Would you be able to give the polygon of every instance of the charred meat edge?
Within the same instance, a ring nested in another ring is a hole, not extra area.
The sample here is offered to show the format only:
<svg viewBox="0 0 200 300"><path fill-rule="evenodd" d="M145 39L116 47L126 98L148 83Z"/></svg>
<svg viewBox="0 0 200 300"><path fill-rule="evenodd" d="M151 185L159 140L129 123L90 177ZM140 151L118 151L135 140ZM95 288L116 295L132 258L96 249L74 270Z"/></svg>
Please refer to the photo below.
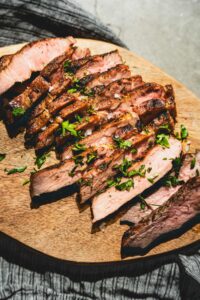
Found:
<svg viewBox="0 0 200 300"><path fill-rule="evenodd" d="M169 234L174 232L176 237L181 235L181 231L177 231L182 228L185 231L188 227L183 228L185 224L191 222L200 212L200 177L198 176L188 180L188 182L181 187L173 196L169 198L165 205L154 211L149 216L145 221L141 222L136 226L132 227L124 233L122 240L122 255L127 256L136 253L143 252L147 252L149 247L157 242L158 243L160 238L169 239Z"/></svg>

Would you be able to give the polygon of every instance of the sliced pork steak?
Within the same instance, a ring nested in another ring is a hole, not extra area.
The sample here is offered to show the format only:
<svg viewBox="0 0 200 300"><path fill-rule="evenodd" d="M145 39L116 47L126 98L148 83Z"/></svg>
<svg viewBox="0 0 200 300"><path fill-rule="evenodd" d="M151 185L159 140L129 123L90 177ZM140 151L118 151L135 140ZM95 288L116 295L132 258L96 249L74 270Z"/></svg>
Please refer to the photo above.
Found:
<svg viewBox="0 0 200 300"><path fill-rule="evenodd" d="M157 209L161 206L165 204L181 187L181 183L185 183L191 178L195 177L199 170L200 173L200 151L195 155L188 154L183 158L183 163L180 169L178 179L179 182L176 184L168 186L165 185L159 188L154 192L148 196L144 198L144 206L141 210L141 204L137 203L126 212L123 216L121 220L122 223L129 223L136 224L140 222L144 218L151 214L151 212ZM173 174L169 176L174 176ZM167 175L166 181L168 179Z"/></svg>
<svg viewBox="0 0 200 300"><path fill-rule="evenodd" d="M2 57L3 61L1 65L0 74L0 94L2 94L10 88L17 82L22 82L26 80L30 77L33 72L40 71L44 68L44 66L50 62L51 60L67 51L71 46L75 44L75 39L71 37L65 38L51 38L38 41L30 43L26 45L20 50L16 53L12 55L7 56L6 59Z"/></svg>
<svg viewBox="0 0 200 300"><path fill-rule="evenodd" d="M182 149L180 142L172 137L170 137L169 142L170 148L163 148L159 145L155 146L144 159L142 162L134 164L133 165L130 170L138 170L143 164L145 167L145 169L150 169L148 176L144 177L136 176L134 179L134 185L128 190L123 190L121 191L117 190L115 186L110 187L103 193L95 197L92 202L92 210L94 218L92 222L96 222L115 212L123 205L151 186L153 184L147 178L152 178L156 182L169 172L172 167L172 160L169 159L179 157ZM127 182L127 179L123 178L120 184ZM163 158L167 158L167 160L163 160Z"/></svg>
<svg viewBox="0 0 200 300"><path fill-rule="evenodd" d="M74 183L83 176L83 172L87 169L92 167L94 162L97 157L98 151L95 151L94 159L91 159L91 154L93 155L95 149L91 148L89 152L90 156L86 155L89 153L84 154L84 152L79 155L75 155L74 157L64 161L56 165L42 170L32 175L31 180L31 193L32 197L37 196L41 194L50 192L55 191L63 187L65 187ZM132 127L130 117L129 119L123 119L116 124L118 128L117 133L123 135L127 130L131 131L133 130ZM105 153L102 154L100 150L99 155L105 155ZM100 149L102 146L100 144Z"/></svg>
<svg viewBox="0 0 200 300"><path fill-rule="evenodd" d="M169 233L174 233L176 237L182 233L178 230L182 229L185 231L187 223L200 214L200 177L198 176L188 180L174 195L169 198L165 205L159 208L155 211L151 213L145 221L141 222L136 226L132 227L124 233L122 240L122 255L125 256L141 253L147 252L149 247L154 244L159 242L159 238L169 239Z"/></svg>

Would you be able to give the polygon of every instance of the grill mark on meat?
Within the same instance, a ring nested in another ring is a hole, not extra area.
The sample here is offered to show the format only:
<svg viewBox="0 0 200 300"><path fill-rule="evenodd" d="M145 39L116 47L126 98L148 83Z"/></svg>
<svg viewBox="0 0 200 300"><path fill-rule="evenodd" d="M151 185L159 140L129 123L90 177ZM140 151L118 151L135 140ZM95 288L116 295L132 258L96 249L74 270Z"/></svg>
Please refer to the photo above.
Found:
<svg viewBox="0 0 200 300"><path fill-rule="evenodd" d="M81 204L92 198L97 193L102 191L106 188L107 184L107 179L112 177L117 174L117 170L113 167L122 163L124 158L125 158L131 161L137 160L143 158L148 151L149 147L153 146L155 138L155 134L149 134L143 135L139 134L135 136L134 135L130 138L126 140L132 142L133 147L137 149L137 153L133 154L129 151L122 149L113 150L108 153L107 157L106 157L98 164L102 165L102 164L106 165L106 169L102 170L98 167L89 171L82 177L83 183L80 188L80 196ZM89 181L93 182L88 187L87 183L85 186L84 182L88 182Z"/></svg>
<svg viewBox="0 0 200 300"><path fill-rule="evenodd" d="M105 66L104 65L105 72L96 74L91 73L91 74L85 77L81 80L78 82L79 86L84 86L86 82L86 87L87 87L91 80L94 84L98 84L98 80L100 82L108 83L116 78L125 77L131 76L130 75L130 71L129 71L127 66L120 65L115 68L113 67L112 69L106 70L109 69ZM56 96L52 97L47 96L47 99L44 99L36 108L32 116L28 126L28 131L32 132L33 135L34 129L33 131L31 127L37 128L37 131L39 131L39 127L38 125L34 123L42 124L42 127L40 129L46 125L48 121L47 118L38 121L38 118L43 118L43 113L41 113L42 110L47 109L48 109L49 104L50 106L52 102L56 102ZM117 52L113 52L102 55L102 56L95 56L95 60L99 57L101 57L102 61L101 64L107 62L109 56L112 61L113 58L113 65L115 65L118 61L115 59L122 59L121 58ZM97 66L96 67L96 62L93 57L90 57L90 61L87 63L90 63L90 71L93 72ZM40 115L37 119L33 119L39 114ZM93 64L94 65L94 69L92 69ZM80 59L79 61L79 66L80 64ZM46 112L44 114L46 117ZM51 117L49 113L49 118ZM63 107L61 106L60 110ZM62 89L60 92L64 90ZM27 133L28 137L29 133ZM76 77L76 72L75 75Z"/></svg>
<svg viewBox="0 0 200 300"><path fill-rule="evenodd" d="M122 94L126 94L136 88L144 84L144 83L141 76L140 75L136 75L129 78L123 78L111 83L105 87L104 85L94 87L93 89L95 93L101 97L107 97L105 98L115 97L113 96L117 97L121 95Z"/></svg>
<svg viewBox="0 0 200 300"><path fill-rule="evenodd" d="M146 177L142 177L136 176L134 179L134 187L130 188L130 191L118 191L113 187L109 188L103 193L95 197L92 202L92 209L94 218L92 222L96 222L115 212L123 205L151 186L151 184ZM172 167L172 161L168 160L163 160L164 157L167 157L168 159L178 157L181 152L181 143L174 138L170 137L169 142L171 147L163 149L160 145L155 146L150 152L144 159L141 163L136 164L131 167L131 169L138 169L141 165L145 165L147 170L147 168L152 168L147 177L153 177L158 176L153 180L156 182L169 172Z"/></svg>
<svg viewBox="0 0 200 300"><path fill-rule="evenodd" d="M187 228L186 224L188 225L200 212L200 177L193 177L177 191L165 204L165 205L153 212L151 214L145 221L141 222L136 226L131 228L124 233L122 240L122 253L123 257L126 256L141 253L145 253L153 246L164 240L171 238L168 233L173 233L175 238L176 237L180 236L183 231L185 232Z"/></svg>
<svg viewBox="0 0 200 300"><path fill-rule="evenodd" d="M171 196L172 197L181 187L181 185L176 185L178 186L172 187L162 186L159 188L154 192L145 198L145 203L146 201L147 205L144 210L141 210L140 205L140 203L137 203L126 212L123 216L121 220L122 223L129 223L136 224L151 214L151 212L157 209L161 206L165 204ZM190 178L195 177L198 171L196 170L200 170L200 152L199 152L195 155L196 156L187 154L184 159L182 165L180 169L178 178L180 181L184 181L186 183ZM191 163L195 156L196 160L196 163L193 169L191 169Z"/></svg>
<svg viewBox="0 0 200 300"><path fill-rule="evenodd" d="M25 46L15 54L7 56L1 59L0 80L0 94L3 94L5 92L15 84L15 82L22 82L29 78L30 78L32 72L41 71L44 67L47 64L53 59L68 50L76 41L71 37L65 38L51 38L33 42Z"/></svg>
<svg viewBox="0 0 200 300"><path fill-rule="evenodd" d="M34 174L31 178L31 192L32 196L37 196L41 194L42 193L46 193L55 190L59 189L68 185L70 185L74 183L79 179L80 179L83 173L86 169L91 167L92 164L85 164L80 166L76 166L76 170L73 176L71 176L67 173L69 173L74 169L75 165L74 160L71 158L61 163L48 168L46 168ZM123 127L127 127L129 124L130 119L123 119L121 122L121 126L123 126L116 130L118 130L118 134L125 134L126 130L122 130ZM80 154L84 157L86 157L87 152L84 152L86 153ZM130 132L132 129L132 127L130 127Z"/></svg>
<svg viewBox="0 0 200 300"><path fill-rule="evenodd" d="M117 65L122 63L122 59L120 55L119 54L118 50L116 50L111 52L96 56L89 60L80 68L78 70L76 73L76 78L82 78L87 75L100 72L103 72Z"/></svg>

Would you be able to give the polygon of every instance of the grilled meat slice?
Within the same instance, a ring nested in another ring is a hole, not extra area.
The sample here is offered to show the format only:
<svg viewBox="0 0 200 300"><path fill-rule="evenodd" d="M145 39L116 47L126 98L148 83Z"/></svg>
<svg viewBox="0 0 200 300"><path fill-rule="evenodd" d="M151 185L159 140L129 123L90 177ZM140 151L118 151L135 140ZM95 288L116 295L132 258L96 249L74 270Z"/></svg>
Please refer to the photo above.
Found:
<svg viewBox="0 0 200 300"><path fill-rule="evenodd" d="M82 78L87 75L105 71L117 65L122 63L122 59L120 55L119 54L118 50L116 50L111 52L100 55L97 55L93 57L89 60L80 68L78 70L76 73L76 78Z"/></svg>
<svg viewBox="0 0 200 300"><path fill-rule="evenodd" d="M87 146L87 148L91 148L91 147L101 152L101 153L106 151L110 148L110 144L112 144L113 140L112 136L118 136L122 134L119 130L123 125L123 123L121 119L117 120L115 120L102 126L99 130L81 140L80 140L79 144ZM61 155L61 160L70 159L73 155L73 146L68 146L70 147L65 147ZM132 126L137 127L138 119L137 115L136 114L134 119L133 116L131 121L131 115L126 115L128 116L123 116L123 121L124 119L126 123L128 119L131 123L127 126L131 126L130 124L132 124ZM127 130L125 131L129 131L131 129L125 127L122 127ZM131 133L132 135L132 130Z"/></svg>
<svg viewBox="0 0 200 300"><path fill-rule="evenodd" d="M96 222L115 212L123 205L141 193L152 185L148 178L153 178L154 182L156 182L169 172L172 167L172 161L169 159L179 157L181 150L181 143L177 140L172 137L171 136L169 140L170 148L163 149L160 145L155 146L149 153L142 162L133 165L130 170L138 170L143 164L146 169L152 168L148 174L148 177L144 177L136 176L134 179L134 187L132 187L128 190L117 190L115 186L110 187L103 193L95 197L92 202L92 209L94 218L92 222ZM120 184L122 184L127 181L127 179L123 179ZM163 158L167 158L167 160L163 160Z"/></svg>
<svg viewBox="0 0 200 300"><path fill-rule="evenodd" d="M148 134L140 134L134 135L130 138L125 140L132 145L133 149L137 149L137 152L132 153L130 148L129 150L125 149L115 149L113 144L113 149L108 151L107 155L98 163L98 165L95 164L95 168L90 170L83 175L82 180L80 187L79 197L82 203L86 202L87 200L92 198L96 194L103 191L107 186L107 182L108 178L112 178L120 171L115 167L123 164L124 160L132 161L136 161L142 159L146 154L149 149L154 145L155 136L152 132ZM90 185L86 184L90 181Z"/></svg>
<svg viewBox="0 0 200 300"><path fill-rule="evenodd" d="M186 227L185 225L194 218L200 213L200 176L189 179L187 183L182 186L173 196L169 198L165 205L152 212L147 219L140 223L136 226L132 227L124 233L122 240L122 255L125 256L136 254L143 252L147 252L150 246L159 242L159 238L167 238L169 233L174 233L176 237L181 235L179 230L181 229L185 231Z"/></svg>
<svg viewBox="0 0 200 300"><path fill-rule="evenodd" d="M52 117L52 115L56 112L57 112L65 106L68 105L68 101L63 101L66 97L67 93L64 93L64 98L62 94L59 100L59 98L54 99L49 94L45 100L40 103L36 109L41 108L44 103L44 108L42 113L36 118L31 118L27 127L27 137L30 135L34 134L41 130L41 128L45 126ZM123 65L117 65L117 66L110 69L102 73L92 74L87 76L82 79L77 83L75 83L75 87L77 84L79 89L87 89L89 84L91 83L92 85L97 84L95 85L101 84L103 81L105 85L116 79L130 76L130 73L129 68ZM52 108L56 105L56 110ZM46 118L48 114L49 118ZM34 111L34 115L35 117L35 113Z"/></svg>
<svg viewBox="0 0 200 300"><path fill-rule="evenodd" d="M5 92L15 84L15 82L22 82L26 80L30 77L33 72L40 71L44 68L44 66L50 62L51 60L67 51L76 41L71 37L65 38L51 38L33 42L25 46L15 54L7 56L1 59L1 62L3 59L3 63L1 63L0 76L0 94L3 94Z"/></svg>
<svg viewBox="0 0 200 300"><path fill-rule="evenodd" d="M100 72L85 76L84 78L79 81L79 83L82 87L83 86L88 89L92 89L98 86L102 86L100 85L106 86L114 81L119 80L125 78L129 78L131 75L131 73L128 66L121 64L118 65L113 67L104 72Z"/></svg>
<svg viewBox="0 0 200 300"><path fill-rule="evenodd" d="M77 50L80 55L88 55L88 49L83 49L78 51L77 49L69 48L67 52L51 61L41 72L39 76L34 79L27 87L23 92L10 101L7 107L8 111L7 115L7 119L9 124L13 123L17 118L12 113L14 109L19 108L23 109L24 112L37 102L40 97L44 95L49 91L49 93L45 99L41 102L49 102L53 99L57 97L71 82L71 78L66 76L64 72L63 65L64 61L70 58L77 57L77 53L76 55ZM35 115L37 112L37 108L35 108L34 113ZM39 107L43 106L39 103Z"/></svg>
<svg viewBox="0 0 200 300"><path fill-rule="evenodd" d="M137 111L142 120L146 124L148 119L149 122L163 111L167 110L166 100L159 100L155 102L158 102L162 104L158 106L155 111L155 106L151 104L153 100L150 98L156 95L156 96L160 98L162 94L163 99L165 94L164 88L159 85L152 83L148 83L136 88L126 96L121 99L109 98L103 101L97 97L96 100L87 100L89 101L87 105L85 105L85 110L91 105L91 101L93 101L92 106L95 112L104 111L107 113L107 119L103 118L104 119L104 124L106 120L112 119L117 116L118 117L126 112L133 114ZM44 140L44 136L46 137L49 130L49 126L51 128L55 127L55 132L59 126L55 126L51 124L47 127L46 131L39 134L38 138L41 142L36 144L36 149L40 149L41 145L46 147L50 146L49 142L54 140L54 137L48 138L48 143ZM59 140L62 145L65 138L61 137ZM63 118L61 115L63 111L59 111L59 116ZM59 123L61 123L61 119L59 119ZM144 106L147 110L145 112ZM88 128L90 124L88 121ZM66 114L64 118L67 118ZM50 131L52 135L52 131L50 130ZM73 106L76 107L76 105Z"/></svg>
<svg viewBox="0 0 200 300"><path fill-rule="evenodd" d="M97 155L104 156L105 154L100 151L102 146L101 144L99 150L97 144L96 147L89 147L84 151L80 154L74 156L74 157L64 161L57 165L53 166L49 168L46 168L32 175L31 180L31 194L33 197L45 193L55 191L63 187L65 187L74 183L84 175L84 171L91 167L96 159L91 158L91 154L95 153L95 158L97 158ZM132 131L133 129L132 124L131 126L133 120L129 118L125 118L120 121L116 122L117 127L114 131L123 136L128 131Z"/></svg>
<svg viewBox="0 0 200 300"><path fill-rule="evenodd" d="M200 151L196 155L192 155L188 154L184 157L183 163L180 169L178 179L178 183L170 186L165 185L161 187L151 194L144 198L146 205L142 210L141 208L141 204L137 203L126 212L123 216L121 220L122 223L129 223L136 224L140 222L144 218L145 218L158 208L163 205L181 188L181 184L185 182L186 183L189 179L195 177L198 173L198 169L200 173ZM169 175L174 177L174 174ZM167 180L169 176L165 179ZM194 162L194 166L192 165Z"/></svg>
<svg viewBox="0 0 200 300"><path fill-rule="evenodd" d="M107 157L100 162L105 168L98 168L90 170L89 172L84 174L83 178L83 182L80 188L80 198L82 203L93 197L96 193L101 192L106 188L107 184L107 179L112 177L116 175L118 170L112 167L122 164L124 159L131 161L141 160L145 156L149 149L153 147L155 143L155 135L161 125L169 124L170 116L167 114L163 114L152 121L147 127L145 132L139 133L136 130L129 138L126 134L125 138L131 147L127 149L115 149L115 145L114 141L110 142L112 151L107 150ZM85 185L84 182L85 180L86 184L88 180L93 183L91 186ZM135 152L131 153L131 148L137 150L136 154ZM135 121L136 126L137 128L137 124Z"/></svg>
<svg viewBox="0 0 200 300"><path fill-rule="evenodd" d="M113 97L116 98L120 99L123 94L126 94L136 88L144 84L144 83L141 76L140 75L136 75L129 78L123 78L110 83L110 84L105 87L104 85L97 86L93 88L95 94L99 95L100 97L109 98Z"/></svg>

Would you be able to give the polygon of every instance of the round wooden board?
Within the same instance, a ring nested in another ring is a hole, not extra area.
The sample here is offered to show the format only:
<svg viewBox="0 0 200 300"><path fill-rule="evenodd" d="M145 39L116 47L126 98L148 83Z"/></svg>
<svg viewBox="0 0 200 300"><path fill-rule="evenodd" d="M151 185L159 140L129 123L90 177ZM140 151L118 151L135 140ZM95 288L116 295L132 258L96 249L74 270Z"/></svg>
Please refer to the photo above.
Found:
<svg viewBox="0 0 200 300"><path fill-rule="evenodd" d="M91 233L91 215L90 208L87 207L81 212L74 196L62 198L56 201L48 203L37 208L31 208L31 202L28 185L22 186L23 181L28 178L30 173L34 167L34 151L30 150L25 150L23 143L23 135L10 139L7 134L4 124L0 122L0 153L7 153L6 159L0 163L0 230L27 245L42 252L57 258L80 262L100 262L121 260L120 254L121 240L122 235L128 227L119 225L119 217L117 217L102 231ZM108 52L117 48L125 61L130 67L132 74L140 74L146 82L156 82L162 84L172 84L175 90L178 115L178 126L184 122L189 131L193 149L200 148L200 138L199 134L200 122L200 102L196 96L181 84L147 61L131 52L111 44L99 41L91 40L78 39L78 44L82 47L90 47L92 54ZM200 238L200 225L197 225L179 238L162 244L150 251L147 255L153 255L175 249L192 243ZM20 174L8 175L4 172L4 168L11 168L24 165L28 166L25 172ZM0 48L0 56L6 54L13 53L19 49L23 44ZM50 165L56 161L52 152L51 156L45 166Z"/></svg>

